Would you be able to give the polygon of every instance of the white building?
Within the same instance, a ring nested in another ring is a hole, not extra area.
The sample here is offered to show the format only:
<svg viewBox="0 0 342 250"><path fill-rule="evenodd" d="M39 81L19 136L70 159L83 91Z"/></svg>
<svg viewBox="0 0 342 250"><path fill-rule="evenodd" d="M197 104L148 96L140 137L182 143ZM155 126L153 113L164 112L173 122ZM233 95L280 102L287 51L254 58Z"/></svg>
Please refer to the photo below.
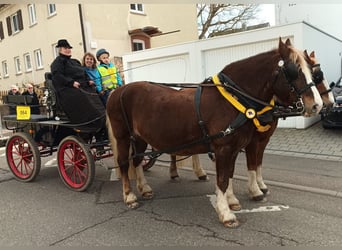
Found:
<svg viewBox="0 0 342 250"><path fill-rule="evenodd" d="M327 0L327 3L287 3L275 4L275 24L280 25L304 21L316 27L321 30L338 38L342 41L342 30L341 26L342 20L342 2L339 4L330 3Z"/></svg>
<svg viewBox="0 0 342 250"><path fill-rule="evenodd" d="M131 4L127 3L117 4L93 4L89 3L79 4L47 4L41 3L33 4L21 3L19 4L0 4L0 90L7 91L13 83L21 87L28 83L39 84L44 83L44 73L50 70L50 65L57 55L56 44L59 39L67 39L73 47L72 53L74 58L81 60L85 51L95 54L98 49L105 48L111 53L110 57L113 62L115 57L119 59L126 52L168 45L197 39L197 12L195 4Z"/></svg>
<svg viewBox="0 0 342 250"><path fill-rule="evenodd" d="M319 60L326 79L329 81L335 81L340 77L342 46L342 41L327 33L305 22L295 23L231 34L214 38L169 46L131 53L127 54L123 56L124 68L128 71L125 73L127 82L142 80L161 82L200 82L208 77L218 73L227 64L277 47L279 37L286 38L290 38L295 47L302 50L306 49L308 52L315 51L316 56ZM321 117L317 116L312 118L296 117L290 117L285 120L279 120L279 127L300 128L305 128L318 121Z"/></svg>

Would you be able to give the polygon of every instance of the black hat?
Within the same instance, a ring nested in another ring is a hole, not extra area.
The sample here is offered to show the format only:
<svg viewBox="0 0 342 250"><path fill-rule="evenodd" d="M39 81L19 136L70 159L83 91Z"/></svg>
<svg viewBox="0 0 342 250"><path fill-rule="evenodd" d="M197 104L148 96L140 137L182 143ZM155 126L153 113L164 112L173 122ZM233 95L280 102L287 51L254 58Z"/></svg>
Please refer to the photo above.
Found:
<svg viewBox="0 0 342 250"><path fill-rule="evenodd" d="M68 42L66 39L61 39L59 40L58 41L56 47L56 48L61 47L69 48L73 48Z"/></svg>

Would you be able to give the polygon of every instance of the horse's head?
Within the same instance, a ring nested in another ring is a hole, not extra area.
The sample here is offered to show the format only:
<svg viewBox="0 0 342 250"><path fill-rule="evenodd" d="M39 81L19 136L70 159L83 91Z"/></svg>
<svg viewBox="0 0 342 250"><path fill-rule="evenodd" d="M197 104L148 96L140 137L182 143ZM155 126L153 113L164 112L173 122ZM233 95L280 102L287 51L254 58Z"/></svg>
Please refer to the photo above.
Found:
<svg viewBox="0 0 342 250"><path fill-rule="evenodd" d="M304 115L306 116L317 115L323 106L323 102L315 85L312 80L312 76L311 71L305 59L303 54L293 47L289 39L288 38L284 44L280 38L279 43L278 52L280 56L280 60L278 64L277 77L274 86L274 91L277 98L282 104L288 104L291 100L293 103L296 99L301 98L304 104ZM284 91L284 88L290 88L290 91Z"/></svg>
<svg viewBox="0 0 342 250"><path fill-rule="evenodd" d="M328 108L332 107L334 103L334 97L330 87L326 79L324 79L324 75L322 71L319 63L316 57L315 58L315 53L313 50L309 55L305 49L304 51L304 55L305 59L310 66L311 68L312 75L313 81L315 84L322 98L324 105Z"/></svg>

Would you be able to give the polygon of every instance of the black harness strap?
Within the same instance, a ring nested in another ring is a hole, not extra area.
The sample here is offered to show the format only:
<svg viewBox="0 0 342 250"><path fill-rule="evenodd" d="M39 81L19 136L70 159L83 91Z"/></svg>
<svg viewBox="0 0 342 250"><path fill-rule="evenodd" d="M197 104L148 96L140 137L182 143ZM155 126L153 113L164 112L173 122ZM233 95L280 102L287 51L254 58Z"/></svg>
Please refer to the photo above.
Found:
<svg viewBox="0 0 342 250"><path fill-rule="evenodd" d="M200 102L202 90L202 86L198 86L195 93L195 108L198 120L199 127L201 128L204 139L204 141L208 146L208 154L209 158L213 161L215 161L215 159L214 155L212 151L211 144L211 139L207 131L207 129L205 125L205 123L202 119L200 111Z"/></svg>

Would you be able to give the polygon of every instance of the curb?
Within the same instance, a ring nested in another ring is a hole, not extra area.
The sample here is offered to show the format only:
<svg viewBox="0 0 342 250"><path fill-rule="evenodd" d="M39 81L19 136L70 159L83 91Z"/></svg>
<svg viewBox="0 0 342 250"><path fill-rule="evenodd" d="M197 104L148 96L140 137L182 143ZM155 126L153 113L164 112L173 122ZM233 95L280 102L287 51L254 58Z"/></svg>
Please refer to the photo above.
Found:
<svg viewBox="0 0 342 250"><path fill-rule="evenodd" d="M1 137L0 140L0 147L4 147L6 144L9 137L7 136L5 137Z"/></svg>
<svg viewBox="0 0 342 250"><path fill-rule="evenodd" d="M333 190L323 189L312 187L293 184L276 181L268 180L264 180L265 183L273 186L286 188L294 190L308 192L316 194L325 195L333 197L342 198L342 192ZM248 178L244 176L234 174L233 180L234 179L244 181L248 181ZM205 172L209 175L215 176L217 172L210 170L205 170ZM192 168L186 167L182 167L181 169L186 171L193 172ZM164 167L169 167L169 165L160 163L158 163L159 166Z"/></svg>

